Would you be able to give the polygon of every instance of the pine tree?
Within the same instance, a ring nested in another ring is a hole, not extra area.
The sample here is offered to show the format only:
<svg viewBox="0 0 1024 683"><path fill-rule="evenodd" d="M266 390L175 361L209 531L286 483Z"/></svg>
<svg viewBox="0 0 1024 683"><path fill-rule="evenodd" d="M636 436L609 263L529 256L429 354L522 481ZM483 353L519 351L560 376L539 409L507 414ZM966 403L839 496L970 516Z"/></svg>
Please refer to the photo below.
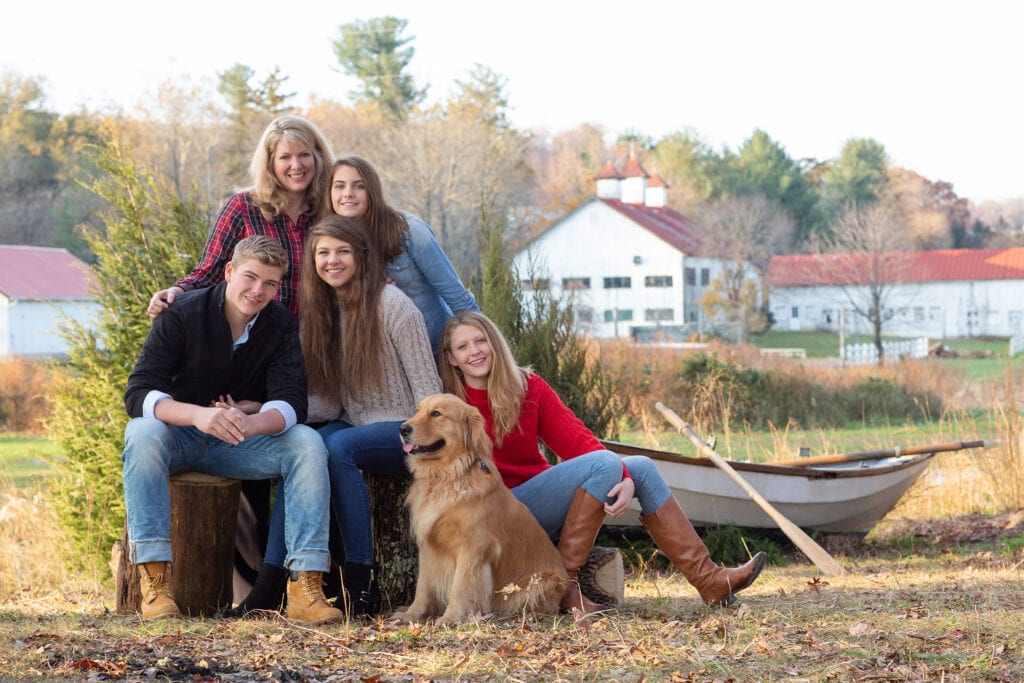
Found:
<svg viewBox="0 0 1024 683"><path fill-rule="evenodd" d="M105 562L113 542L120 538L124 517L120 456L127 417L122 400L127 378L149 330L146 308L151 294L167 286L193 266L204 243L209 213L196 201L196 189L187 201L178 200L169 186L132 160L114 130L109 130L105 141L90 151L97 175L82 184L109 204L102 214L103 229L84 224L79 231L97 259L93 271L100 311L93 330L68 319L63 335L69 345L69 361L56 373L54 408L47 427L61 454L51 459L55 474L50 488L55 508L73 543L75 561L82 566L98 567Z"/></svg>

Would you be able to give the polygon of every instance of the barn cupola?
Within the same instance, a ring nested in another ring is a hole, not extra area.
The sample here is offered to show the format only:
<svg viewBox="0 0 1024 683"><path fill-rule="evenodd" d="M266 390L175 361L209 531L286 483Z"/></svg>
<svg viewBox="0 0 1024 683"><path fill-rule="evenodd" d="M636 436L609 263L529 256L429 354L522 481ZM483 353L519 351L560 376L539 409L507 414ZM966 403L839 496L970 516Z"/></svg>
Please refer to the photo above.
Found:
<svg viewBox="0 0 1024 683"><path fill-rule="evenodd" d="M596 192L598 198L611 199L621 199L621 181L622 177L611 160L608 160L596 177Z"/></svg>
<svg viewBox="0 0 1024 683"><path fill-rule="evenodd" d="M631 148L629 157L622 171L621 192L621 199L624 203L644 205L645 198L648 182L648 175L639 162Z"/></svg>
<svg viewBox="0 0 1024 683"><path fill-rule="evenodd" d="M663 207L667 206L667 184L656 171L648 178L645 199L645 205L649 207Z"/></svg>

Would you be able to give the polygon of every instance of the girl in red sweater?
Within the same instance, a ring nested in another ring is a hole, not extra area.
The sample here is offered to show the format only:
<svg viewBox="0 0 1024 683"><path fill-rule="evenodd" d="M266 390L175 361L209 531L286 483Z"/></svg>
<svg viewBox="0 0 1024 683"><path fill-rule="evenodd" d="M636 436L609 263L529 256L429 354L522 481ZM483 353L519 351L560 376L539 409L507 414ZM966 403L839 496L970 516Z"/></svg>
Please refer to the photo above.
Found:
<svg viewBox="0 0 1024 683"><path fill-rule="evenodd" d="M716 565L651 460L643 456L621 457L605 449L591 431L573 414L541 377L517 365L506 341L492 321L478 312L462 311L450 318L442 331L439 371L444 388L480 410L494 446L493 458L504 482L518 499L527 506L550 536L558 535L558 546L570 578L561 608L592 612L603 608L582 595L575 577L587 558L606 515L621 517L634 497L640 500L642 523L660 549L686 577L707 604L730 604L736 593L752 584L764 566L767 555L760 551L748 563L731 569ZM561 460L551 466L539 451L538 439Z"/></svg>

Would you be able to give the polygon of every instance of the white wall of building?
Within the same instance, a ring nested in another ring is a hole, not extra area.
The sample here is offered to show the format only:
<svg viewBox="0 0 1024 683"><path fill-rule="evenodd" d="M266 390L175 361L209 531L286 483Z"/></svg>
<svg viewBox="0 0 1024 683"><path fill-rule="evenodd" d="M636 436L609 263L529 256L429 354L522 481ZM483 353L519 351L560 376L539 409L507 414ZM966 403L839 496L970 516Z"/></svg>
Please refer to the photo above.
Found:
<svg viewBox="0 0 1024 683"><path fill-rule="evenodd" d="M99 304L91 301L70 301L58 302L23 300L12 301L0 294L0 356L65 355L68 351L66 344L58 331L66 324L64 314L84 325L91 327L99 311Z"/></svg>
<svg viewBox="0 0 1024 683"><path fill-rule="evenodd" d="M1024 280L972 280L908 284L894 286L886 305L896 314L882 325L886 334L924 336L937 339L991 336L1010 336L1024 331ZM870 334L868 320L854 314L849 298L840 287L776 287L770 294L771 307L775 320L775 330L839 330L839 310L845 309L845 333L850 334ZM857 302L864 302L866 296L863 289L852 294Z"/></svg>
<svg viewBox="0 0 1024 683"><path fill-rule="evenodd" d="M546 279L555 296L562 294L564 280L589 281L589 286L564 292L572 296L580 329L596 337L627 337L633 327L652 328L681 325L687 322L684 310L684 267L696 267L698 286L702 267L708 269L711 280L721 271L721 264L715 259L688 259L674 247L600 201L592 200L582 206L536 240L525 250L516 255L514 264L523 280L529 276L531 260L536 266L534 276ZM605 278L629 278L630 287L606 287ZM699 298L699 292L691 291L687 297Z"/></svg>

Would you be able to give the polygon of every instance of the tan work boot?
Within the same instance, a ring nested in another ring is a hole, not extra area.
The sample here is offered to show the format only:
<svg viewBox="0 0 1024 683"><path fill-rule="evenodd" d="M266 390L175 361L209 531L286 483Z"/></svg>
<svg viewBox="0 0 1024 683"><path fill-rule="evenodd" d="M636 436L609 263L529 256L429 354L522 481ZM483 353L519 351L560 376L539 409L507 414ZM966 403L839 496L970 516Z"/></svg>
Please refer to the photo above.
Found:
<svg viewBox="0 0 1024 683"><path fill-rule="evenodd" d="M169 576L169 562L151 562L138 565L142 600L140 606L141 615L143 620L150 620L180 617L180 612L170 592L168 584Z"/></svg>
<svg viewBox="0 0 1024 683"><path fill-rule="evenodd" d="M340 610L327 604L322 585L322 572L309 571L291 572L287 588L287 607L286 614L288 619L305 624L316 624L344 620L344 615Z"/></svg>

